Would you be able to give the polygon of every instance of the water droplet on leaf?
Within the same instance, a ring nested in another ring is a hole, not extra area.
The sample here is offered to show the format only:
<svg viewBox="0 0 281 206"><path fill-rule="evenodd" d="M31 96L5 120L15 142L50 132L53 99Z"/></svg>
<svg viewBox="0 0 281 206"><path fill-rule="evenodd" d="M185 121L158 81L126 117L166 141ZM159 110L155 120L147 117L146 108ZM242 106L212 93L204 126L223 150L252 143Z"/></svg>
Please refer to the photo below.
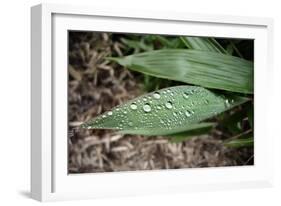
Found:
<svg viewBox="0 0 281 206"><path fill-rule="evenodd" d="M166 108L171 109L173 107L172 102L168 101L169 102L165 103Z"/></svg>
<svg viewBox="0 0 281 206"><path fill-rule="evenodd" d="M190 98L189 97L189 93L185 92L184 91L183 97L186 99Z"/></svg>
<svg viewBox="0 0 281 206"><path fill-rule="evenodd" d="M130 106L130 107L132 110L136 110L137 109L137 105L134 103L133 102Z"/></svg>
<svg viewBox="0 0 281 206"><path fill-rule="evenodd" d="M185 114L188 118L189 117L192 115L192 112L188 111L186 111Z"/></svg>
<svg viewBox="0 0 281 206"><path fill-rule="evenodd" d="M156 99L160 99L161 96L160 95L158 92L155 92L153 95L154 98Z"/></svg>
<svg viewBox="0 0 281 206"><path fill-rule="evenodd" d="M143 110L146 112L150 112L151 110L151 106L149 104L145 104L143 107Z"/></svg>

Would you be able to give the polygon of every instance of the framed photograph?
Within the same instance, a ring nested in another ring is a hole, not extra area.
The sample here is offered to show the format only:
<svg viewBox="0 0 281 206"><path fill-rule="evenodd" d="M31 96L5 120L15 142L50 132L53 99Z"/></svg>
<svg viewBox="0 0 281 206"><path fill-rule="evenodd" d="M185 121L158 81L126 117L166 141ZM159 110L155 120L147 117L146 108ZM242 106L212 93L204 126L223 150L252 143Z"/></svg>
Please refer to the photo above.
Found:
<svg viewBox="0 0 281 206"><path fill-rule="evenodd" d="M32 71L32 110L31 193L33 198L42 201L108 197L131 195L220 190L272 186L273 135L270 131L269 121L271 100L270 90L273 75L272 64L272 33L273 23L271 19L255 17L243 17L181 13L167 13L131 10L123 9L78 7L48 4L31 7Z"/></svg>

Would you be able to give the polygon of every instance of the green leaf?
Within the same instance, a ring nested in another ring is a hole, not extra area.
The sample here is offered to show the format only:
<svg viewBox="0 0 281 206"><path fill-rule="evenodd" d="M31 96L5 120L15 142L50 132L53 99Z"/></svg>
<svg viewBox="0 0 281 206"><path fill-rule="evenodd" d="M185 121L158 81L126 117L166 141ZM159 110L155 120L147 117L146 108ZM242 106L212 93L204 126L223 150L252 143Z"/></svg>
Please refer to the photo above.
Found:
<svg viewBox="0 0 281 206"><path fill-rule="evenodd" d="M138 40L133 40L122 38L121 41L129 47L134 49L137 53L139 50L148 51L153 50L153 49L152 45L149 45L145 44L142 40L136 41Z"/></svg>
<svg viewBox="0 0 281 206"><path fill-rule="evenodd" d="M228 147L236 148L243 147L252 147L254 143L254 141L253 137L249 137L251 138L241 139L237 139L231 140L225 143L224 145Z"/></svg>
<svg viewBox="0 0 281 206"><path fill-rule="evenodd" d="M157 135L165 135L183 132L187 130L191 125L202 121L247 101L249 99L235 96L222 96L201 87L191 86L177 86L173 87L167 88L141 96L125 103L83 124L81 127L91 129L115 129L128 134Z"/></svg>
<svg viewBox="0 0 281 206"><path fill-rule="evenodd" d="M161 50L158 50L117 58L112 57L108 58L132 70L153 76L174 80L205 87L243 93L253 93L253 63L249 61L236 57L219 53L185 49L165 49Z"/></svg>
<svg viewBox="0 0 281 206"><path fill-rule="evenodd" d="M182 41L183 41L187 48L197 50L215 52L225 54L229 54L214 38L202 37L181 37Z"/></svg>
<svg viewBox="0 0 281 206"><path fill-rule="evenodd" d="M157 40L161 43L164 47L173 49L180 48L185 48L185 45L183 41L179 38L170 38L170 39L166 37L160 35L156 35L155 38Z"/></svg>
<svg viewBox="0 0 281 206"><path fill-rule="evenodd" d="M184 141L189 139L195 136L197 136L205 134L209 132L217 125L216 123L206 122L202 122L204 123L200 123L192 125L185 131L180 133L171 134L167 135L167 136L171 142L176 143Z"/></svg>

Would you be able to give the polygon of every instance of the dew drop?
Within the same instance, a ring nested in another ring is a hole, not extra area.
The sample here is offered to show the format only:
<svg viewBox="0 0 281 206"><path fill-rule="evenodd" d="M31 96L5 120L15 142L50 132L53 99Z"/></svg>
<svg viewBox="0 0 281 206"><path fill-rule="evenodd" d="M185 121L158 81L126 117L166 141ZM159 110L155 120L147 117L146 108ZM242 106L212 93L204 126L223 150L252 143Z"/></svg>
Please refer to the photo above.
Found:
<svg viewBox="0 0 281 206"><path fill-rule="evenodd" d="M207 100L206 98L204 101L205 104L208 104L209 102L208 98Z"/></svg>
<svg viewBox="0 0 281 206"><path fill-rule="evenodd" d="M130 106L130 107L132 110L136 110L137 109L137 105L134 103L133 102Z"/></svg>
<svg viewBox="0 0 281 206"><path fill-rule="evenodd" d="M133 123L131 122L128 123L129 126L133 126Z"/></svg>
<svg viewBox="0 0 281 206"><path fill-rule="evenodd" d="M173 114L176 118L177 114L176 111L175 113L174 111Z"/></svg>
<svg viewBox="0 0 281 206"><path fill-rule="evenodd" d="M169 102L165 103L166 108L171 109L173 107L172 102L168 101Z"/></svg>
<svg viewBox="0 0 281 206"><path fill-rule="evenodd" d="M188 118L189 117L192 115L192 112L188 111L186 111L185 114Z"/></svg>
<svg viewBox="0 0 281 206"><path fill-rule="evenodd" d="M105 118L106 116L107 115L102 115L102 118Z"/></svg>
<svg viewBox="0 0 281 206"><path fill-rule="evenodd" d="M190 98L189 97L189 93L185 92L184 91L183 97L186 99Z"/></svg>
<svg viewBox="0 0 281 206"><path fill-rule="evenodd" d="M164 124L164 121L162 120L160 120L160 123Z"/></svg>
<svg viewBox="0 0 281 206"><path fill-rule="evenodd" d="M113 114L112 110L111 112L110 110L107 114L110 116Z"/></svg>
<svg viewBox="0 0 281 206"><path fill-rule="evenodd" d="M161 108L161 106L157 106L157 109L160 110Z"/></svg>
<svg viewBox="0 0 281 206"><path fill-rule="evenodd" d="M145 98L143 98L143 101L147 101L147 99Z"/></svg>
<svg viewBox="0 0 281 206"><path fill-rule="evenodd" d="M153 95L154 98L156 99L160 99L161 96L160 95L158 92L155 92Z"/></svg>
<svg viewBox="0 0 281 206"><path fill-rule="evenodd" d="M151 111L151 107L148 103L143 106L143 110L146 112L150 112Z"/></svg>

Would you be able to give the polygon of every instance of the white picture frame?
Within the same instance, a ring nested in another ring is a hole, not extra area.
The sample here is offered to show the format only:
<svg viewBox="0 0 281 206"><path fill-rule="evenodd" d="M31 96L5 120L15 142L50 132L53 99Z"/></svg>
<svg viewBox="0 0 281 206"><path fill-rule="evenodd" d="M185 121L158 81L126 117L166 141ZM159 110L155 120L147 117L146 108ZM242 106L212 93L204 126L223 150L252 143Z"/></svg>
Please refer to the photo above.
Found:
<svg viewBox="0 0 281 206"><path fill-rule="evenodd" d="M31 8L31 23L32 27L31 36L32 45L31 104L32 111L31 120L32 125L31 132L32 137L31 154L31 197L37 200L44 201L79 199L131 195L186 192L234 189L253 187L269 187L273 185L273 135L270 131L269 121L271 101L271 94L267 92L272 88L271 80L273 76L272 55L273 23L272 19L267 18L193 14L187 13L165 13L149 11L144 11L108 8L93 8L89 7L49 4L42 4ZM255 145L254 149L255 157L255 166L210 168L202 169L189 169L157 171L146 171L72 175L67 174L67 71L67 46L66 35L68 30L80 30L122 32L167 34L180 35L209 36L235 38L248 38L255 39L255 60L254 64L255 70Z"/></svg>

